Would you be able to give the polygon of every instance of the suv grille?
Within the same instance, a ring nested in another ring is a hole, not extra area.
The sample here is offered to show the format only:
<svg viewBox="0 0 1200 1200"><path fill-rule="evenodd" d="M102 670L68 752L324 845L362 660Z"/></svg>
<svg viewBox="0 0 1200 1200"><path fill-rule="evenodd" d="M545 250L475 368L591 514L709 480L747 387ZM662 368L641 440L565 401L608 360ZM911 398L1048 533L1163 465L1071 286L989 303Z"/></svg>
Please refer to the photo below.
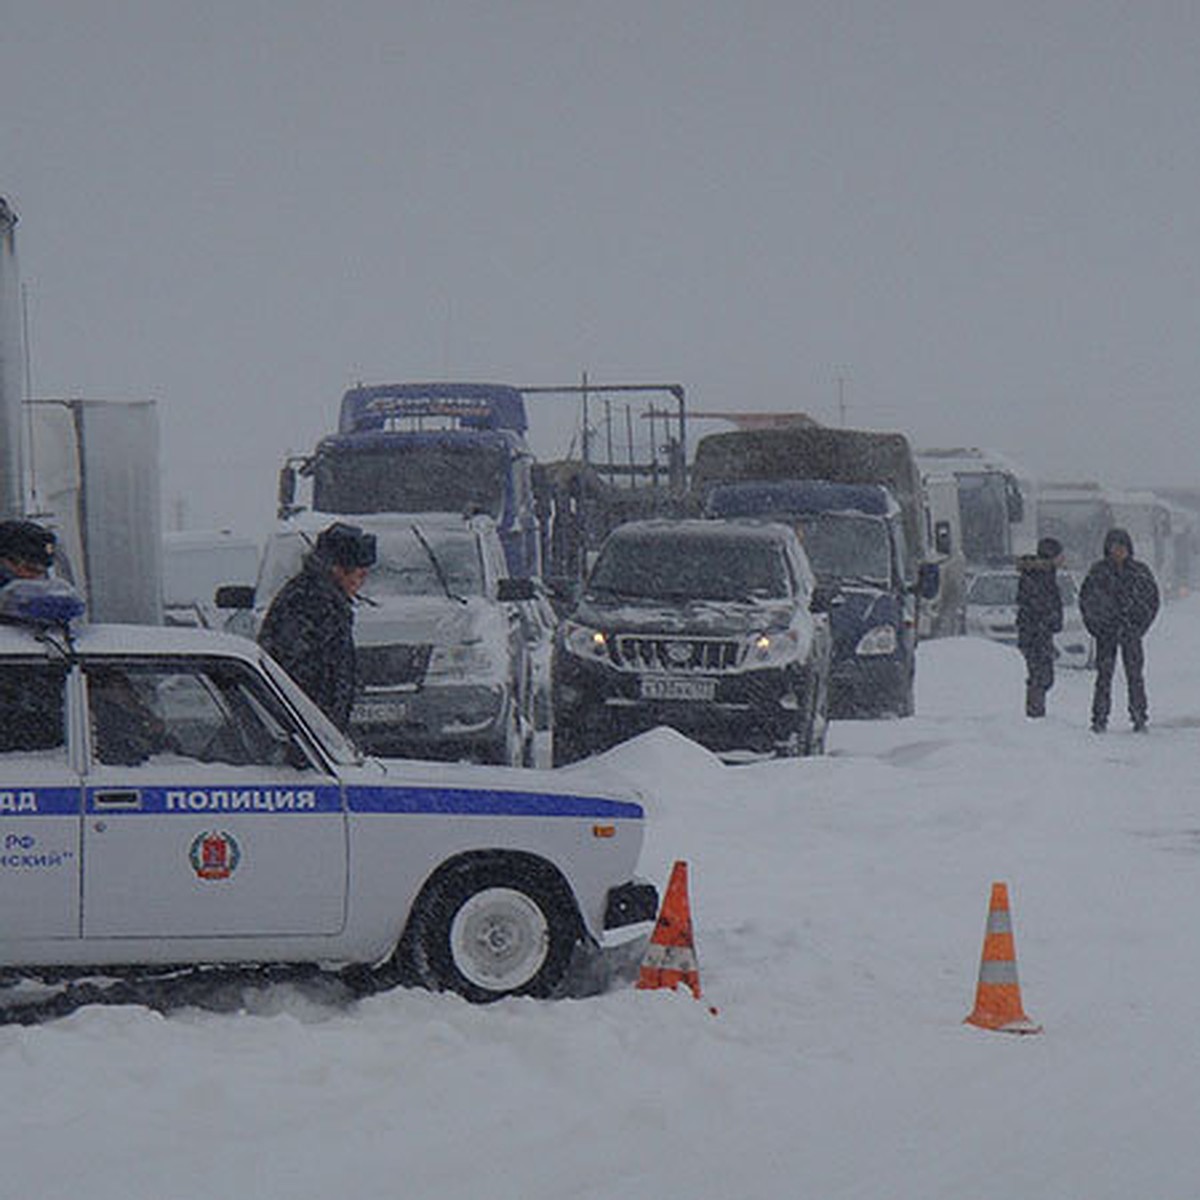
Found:
<svg viewBox="0 0 1200 1200"><path fill-rule="evenodd" d="M355 656L358 680L361 685L381 687L422 683L428 667L432 649L430 645L391 644L373 646L357 647Z"/></svg>
<svg viewBox="0 0 1200 1200"><path fill-rule="evenodd" d="M746 651L743 643L735 640L714 638L630 635L617 635L615 665L625 670L664 671L676 673L733 671L739 667Z"/></svg>

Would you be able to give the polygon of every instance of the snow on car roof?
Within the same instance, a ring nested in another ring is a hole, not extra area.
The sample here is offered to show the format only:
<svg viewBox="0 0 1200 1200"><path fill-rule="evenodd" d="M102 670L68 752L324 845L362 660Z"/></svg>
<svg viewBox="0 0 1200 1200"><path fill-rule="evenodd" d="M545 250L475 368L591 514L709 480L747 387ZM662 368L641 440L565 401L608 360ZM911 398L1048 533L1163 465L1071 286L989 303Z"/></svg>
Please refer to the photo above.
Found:
<svg viewBox="0 0 1200 1200"><path fill-rule="evenodd" d="M250 661L257 661L259 650L255 643L241 637L204 629L157 626L78 623L71 628L75 647L82 653L107 655L126 654L202 654L238 657ZM13 623L0 625L0 655L45 654L44 645L37 639L37 628Z"/></svg>

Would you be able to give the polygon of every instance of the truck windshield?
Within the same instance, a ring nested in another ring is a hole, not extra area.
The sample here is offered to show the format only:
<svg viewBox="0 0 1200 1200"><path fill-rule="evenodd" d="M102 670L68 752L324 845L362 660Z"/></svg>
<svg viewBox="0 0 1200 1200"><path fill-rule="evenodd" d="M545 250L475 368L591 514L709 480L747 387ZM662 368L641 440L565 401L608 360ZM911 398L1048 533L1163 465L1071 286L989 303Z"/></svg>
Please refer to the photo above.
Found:
<svg viewBox="0 0 1200 1200"><path fill-rule="evenodd" d="M589 592L605 592L637 599L669 599L731 601L759 598L781 598L788 595L786 568L780 548L772 542L724 537L707 538L691 537L629 536L611 540L602 552L588 583Z"/></svg>
<svg viewBox="0 0 1200 1200"><path fill-rule="evenodd" d="M856 580L888 586L892 576L889 538L885 522L876 518L843 513L828 512L802 515L796 518L803 545L814 571L823 582L842 580Z"/></svg>
<svg viewBox="0 0 1200 1200"><path fill-rule="evenodd" d="M313 502L315 510L353 515L380 512L481 512L498 519L501 515L505 496L506 458L502 451L492 446L450 446L439 442L403 446L339 448L322 452L314 467Z"/></svg>

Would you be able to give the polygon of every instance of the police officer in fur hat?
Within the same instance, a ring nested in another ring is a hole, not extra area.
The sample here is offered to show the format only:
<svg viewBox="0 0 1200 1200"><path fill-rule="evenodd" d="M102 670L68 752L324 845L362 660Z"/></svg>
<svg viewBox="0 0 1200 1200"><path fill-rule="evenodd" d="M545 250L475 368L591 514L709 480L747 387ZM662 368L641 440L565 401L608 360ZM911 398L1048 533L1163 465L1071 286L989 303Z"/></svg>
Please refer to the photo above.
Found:
<svg viewBox="0 0 1200 1200"><path fill-rule="evenodd" d="M1063 606L1056 573L1063 561L1063 546L1054 537L1044 537L1038 542L1036 555L1020 557L1017 562L1018 571L1017 616L1018 645L1025 657L1027 668L1026 697L1026 714L1033 719L1045 716L1046 694L1054 684L1054 635L1063 629Z"/></svg>
<svg viewBox="0 0 1200 1200"><path fill-rule="evenodd" d="M336 522L319 533L314 549L306 556L301 571L285 584L270 606L259 634L259 642L342 731L348 730L356 685L352 603L376 560L376 537L351 524Z"/></svg>

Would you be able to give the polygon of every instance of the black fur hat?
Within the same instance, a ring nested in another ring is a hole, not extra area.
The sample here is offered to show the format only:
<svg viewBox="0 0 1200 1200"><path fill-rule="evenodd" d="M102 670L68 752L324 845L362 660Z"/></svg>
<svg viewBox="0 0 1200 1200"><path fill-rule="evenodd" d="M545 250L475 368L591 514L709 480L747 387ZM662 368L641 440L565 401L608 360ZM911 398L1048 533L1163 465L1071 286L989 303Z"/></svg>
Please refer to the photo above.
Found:
<svg viewBox="0 0 1200 1200"><path fill-rule="evenodd" d="M55 533L38 523L26 520L9 520L0 522L0 558L48 569L53 564L56 541Z"/></svg>

